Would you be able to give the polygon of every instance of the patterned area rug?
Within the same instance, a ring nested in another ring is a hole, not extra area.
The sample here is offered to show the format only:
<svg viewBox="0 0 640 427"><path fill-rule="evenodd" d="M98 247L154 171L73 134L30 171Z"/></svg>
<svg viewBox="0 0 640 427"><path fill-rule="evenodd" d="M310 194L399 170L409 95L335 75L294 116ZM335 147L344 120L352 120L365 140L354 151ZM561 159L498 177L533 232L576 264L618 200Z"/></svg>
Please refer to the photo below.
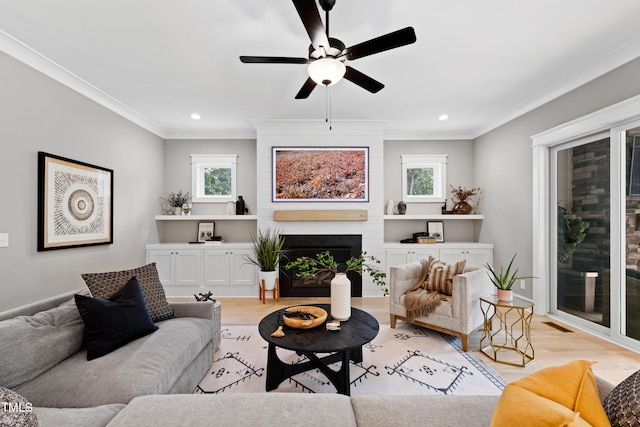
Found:
<svg viewBox="0 0 640 427"><path fill-rule="evenodd" d="M350 362L351 395L405 395L428 394L463 395L499 395L507 383L500 375L470 352L463 352L458 338L405 323L400 321L395 329L391 329L388 324L381 324L378 336L363 348L363 363ZM261 338L256 325L223 325L221 344L209 374L202 380L195 393L265 392L266 376L267 343ZM335 393L335 388L319 370L311 370L284 381L276 391L282 392ZM306 357L284 349L277 349L280 359L294 364L306 361ZM339 361L333 368L339 368Z"/></svg>

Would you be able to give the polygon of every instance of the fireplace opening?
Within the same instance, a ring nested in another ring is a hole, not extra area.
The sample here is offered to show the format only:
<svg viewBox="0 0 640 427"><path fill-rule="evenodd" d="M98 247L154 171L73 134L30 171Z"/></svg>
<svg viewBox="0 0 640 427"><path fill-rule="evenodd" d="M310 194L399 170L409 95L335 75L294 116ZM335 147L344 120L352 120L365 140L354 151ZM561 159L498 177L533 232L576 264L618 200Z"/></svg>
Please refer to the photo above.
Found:
<svg viewBox="0 0 640 427"><path fill-rule="evenodd" d="M329 251L340 264L340 272L346 268L345 262L352 257L357 257L361 254L362 240L362 235L283 235L285 242L285 248L289 250L288 257L291 261L303 256L314 257L321 252ZM330 296L330 282L333 277L332 273L320 275L315 278L297 278L298 269L285 270L282 264L280 270L280 294L284 297ZM351 295L355 297L362 297L362 277L353 271L347 275L351 282Z"/></svg>

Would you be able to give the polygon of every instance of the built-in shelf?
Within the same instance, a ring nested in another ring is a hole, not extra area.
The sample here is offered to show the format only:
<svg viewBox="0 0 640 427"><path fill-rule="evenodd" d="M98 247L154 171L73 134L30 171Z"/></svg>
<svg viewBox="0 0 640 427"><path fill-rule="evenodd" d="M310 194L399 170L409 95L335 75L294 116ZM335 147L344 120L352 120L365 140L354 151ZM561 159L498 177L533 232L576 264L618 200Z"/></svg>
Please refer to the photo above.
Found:
<svg viewBox="0 0 640 427"><path fill-rule="evenodd" d="M222 221L226 220L229 221L256 221L258 217L255 215L156 215L154 220L161 221L208 221L212 220Z"/></svg>
<svg viewBox="0 0 640 427"><path fill-rule="evenodd" d="M468 215L460 214L449 214L445 215L439 214L435 214L431 215L427 214L414 214L412 215L384 215L384 220L483 220L483 215L479 214L466 214Z"/></svg>

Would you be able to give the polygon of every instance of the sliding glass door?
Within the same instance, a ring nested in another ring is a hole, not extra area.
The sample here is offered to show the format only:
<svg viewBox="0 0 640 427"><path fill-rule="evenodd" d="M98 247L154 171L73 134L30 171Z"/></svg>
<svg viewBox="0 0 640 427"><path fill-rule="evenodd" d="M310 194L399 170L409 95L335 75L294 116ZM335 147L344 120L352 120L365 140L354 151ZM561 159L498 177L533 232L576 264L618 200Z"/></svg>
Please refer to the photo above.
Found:
<svg viewBox="0 0 640 427"><path fill-rule="evenodd" d="M621 313L621 334L636 340L640 340L640 127L628 129L621 133L624 146L625 168L626 182L624 200L625 207L623 228L624 238L624 274L620 291L622 296Z"/></svg>
<svg viewBox="0 0 640 427"><path fill-rule="evenodd" d="M550 222L552 254L550 262L555 280L550 293L552 313L578 318L578 323L598 325L608 328L610 324L609 278L611 273L611 196L610 192L611 162L610 137L606 134L564 144L551 150L555 190L551 192L551 202Z"/></svg>

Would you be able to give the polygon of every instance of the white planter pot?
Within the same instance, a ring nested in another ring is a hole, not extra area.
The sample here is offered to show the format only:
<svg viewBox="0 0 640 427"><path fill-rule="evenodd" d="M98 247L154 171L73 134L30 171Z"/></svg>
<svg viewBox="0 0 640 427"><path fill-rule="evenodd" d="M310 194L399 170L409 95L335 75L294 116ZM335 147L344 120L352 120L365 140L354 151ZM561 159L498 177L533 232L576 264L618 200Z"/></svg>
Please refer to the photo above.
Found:
<svg viewBox="0 0 640 427"><path fill-rule="evenodd" d="M265 291L269 291L274 289L276 284L276 278L278 278L278 272L279 271L276 270L272 271L259 271L258 274L260 282L261 284L263 279L264 280L265 286Z"/></svg>
<svg viewBox="0 0 640 427"><path fill-rule="evenodd" d="M337 273L331 282L331 315L334 320L343 321L350 319L351 309L350 301L351 297L351 283L345 273Z"/></svg>

